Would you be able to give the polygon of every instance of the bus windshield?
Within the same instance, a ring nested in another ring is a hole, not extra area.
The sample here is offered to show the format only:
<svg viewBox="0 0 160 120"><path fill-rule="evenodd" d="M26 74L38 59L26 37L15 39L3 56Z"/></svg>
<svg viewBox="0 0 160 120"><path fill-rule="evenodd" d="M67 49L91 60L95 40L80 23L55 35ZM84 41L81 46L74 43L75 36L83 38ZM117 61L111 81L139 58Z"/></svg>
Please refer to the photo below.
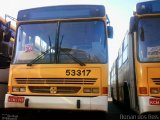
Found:
<svg viewBox="0 0 160 120"><path fill-rule="evenodd" d="M78 63L75 61L80 61L83 63L106 63L107 61L107 46L106 39L105 24L103 21L97 20L93 20L95 21L78 21L56 22L37 23L27 24L23 24L18 27L16 51L13 63L18 64L27 64L31 62L36 59L38 59L33 63L36 64L52 64L56 63L61 64L73 64Z"/></svg>
<svg viewBox="0 0 160 120"><path fill-rule="evenodd" d="M156 18L145 18L140 20L138 26L138 41L139 57L140 61L145 62L155 62L160 61L160 18L154 17Z"/></svg>

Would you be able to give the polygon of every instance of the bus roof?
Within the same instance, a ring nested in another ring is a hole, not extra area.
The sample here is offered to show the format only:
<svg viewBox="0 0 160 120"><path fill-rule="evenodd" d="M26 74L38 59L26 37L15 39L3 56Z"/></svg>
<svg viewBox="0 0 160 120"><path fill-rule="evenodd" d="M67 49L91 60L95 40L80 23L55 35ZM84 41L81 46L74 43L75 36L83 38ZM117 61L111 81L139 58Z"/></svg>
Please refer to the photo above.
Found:
<svg viewBox="0 0 160 120"><path fill-rule="evenodd" d="M158 0L154 0L156 1L149 1L137 3L136 8L136 9L137 14L141 14L139 15L144 14L153 14L160 13L160 1Z"/></svg>
<svg viewBox="0 0 160 120"><path fill-rule="evenodd" d="M51 6L35 8L23 10L19 10L17 20L19 21L36 20L44 20L55 19L59 19L76 18L80 18L97 17L104 17L105 15L105 9L103 5L65 5L61 6Z"/></svg>

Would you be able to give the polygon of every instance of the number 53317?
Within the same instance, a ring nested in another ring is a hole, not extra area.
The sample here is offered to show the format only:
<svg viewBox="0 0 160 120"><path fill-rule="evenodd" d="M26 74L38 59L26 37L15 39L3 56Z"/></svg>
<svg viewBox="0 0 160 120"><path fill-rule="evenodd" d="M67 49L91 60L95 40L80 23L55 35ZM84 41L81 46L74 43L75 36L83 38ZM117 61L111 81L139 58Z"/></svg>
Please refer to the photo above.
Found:
<svg viewBox="0 0 160 120"><path fill-rule="evenodd" d="M89 76L89 75L91 72L91 70L75 70L67 69L66 72L66 76Z"/></svg>

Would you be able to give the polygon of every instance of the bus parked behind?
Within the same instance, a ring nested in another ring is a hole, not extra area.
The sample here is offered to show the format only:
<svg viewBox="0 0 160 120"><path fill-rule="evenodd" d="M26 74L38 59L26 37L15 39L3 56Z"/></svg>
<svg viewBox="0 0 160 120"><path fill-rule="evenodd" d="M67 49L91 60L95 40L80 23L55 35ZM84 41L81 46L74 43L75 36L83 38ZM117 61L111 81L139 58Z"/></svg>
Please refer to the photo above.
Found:
<svg viewBox="0 0 160 120"><path fill-rule="evenodd" d="M15 27L11 25L10 27L10 22L7 22L4 18L0 17L0 108L3 108L4 106L5 95L7 92L8 85L9 71L10 61L11 63L12 51L14 42L15 32ZM8 42L8 38L10 38L9 40Z"/></svg>
<svg viewBox="0 0 160 120"><path fill-rule="evenodd" d="M136 10L133 17L131 17L130 21L130 25L129 32L127 32L122 44L119 50L117 60L117 67L113 66L112 69L116 69L116 73L117 79L116 79L111 76L112 96L113 100L123 103L128 107L141 114L144 113L156 112L160 112L160 6L160 1L150 1L146 2L137 3Z"/></svg>

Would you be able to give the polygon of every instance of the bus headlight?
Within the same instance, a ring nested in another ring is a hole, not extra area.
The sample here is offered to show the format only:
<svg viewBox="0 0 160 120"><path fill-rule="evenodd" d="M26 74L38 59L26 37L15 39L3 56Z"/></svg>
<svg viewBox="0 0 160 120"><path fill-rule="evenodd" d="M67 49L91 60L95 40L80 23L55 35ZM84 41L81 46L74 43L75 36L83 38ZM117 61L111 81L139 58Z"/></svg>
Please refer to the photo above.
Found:
<svg viewBox="0 0 160 120"><path fill-rule="evenodd" d="M159 94L160 90L159 92L159 88L150 88L150 93L153 94Z"/></svg>
<svg viewBox="0 0 160 120"><path fill-rule="evenodd" d="M85 93L99 93L99 88L84 88L83 91Z"/></svg>
<svg viewBox="0 0 160 120"><path fill-rule="evenodd" d="M83 91L85 93L91 93L92 92L91 88L84 88Z"/></svg>
<svg viewBox="0 0 160 120"><path fill-rule="evenodd" d="M13 87L12 90L12 92L26 92L26 88L24 87Z"/></svg>
<svg viewBox="0 0 160 120"><path fill-rule="evenodd" d="M26 92L26 88L24 87L20 87L20 92Z"/></svg>
<svg viewBox="0 0 160 120"><path fill-rule="evenodd" d="M14 92L19 92L19 87L13 87L12 90Z"/></svg>
<svg viewBox="0 0 160 120"><path fill-rule="evenodd" d="M92 88L92 93L99 93L99 88Z"/></svg>

